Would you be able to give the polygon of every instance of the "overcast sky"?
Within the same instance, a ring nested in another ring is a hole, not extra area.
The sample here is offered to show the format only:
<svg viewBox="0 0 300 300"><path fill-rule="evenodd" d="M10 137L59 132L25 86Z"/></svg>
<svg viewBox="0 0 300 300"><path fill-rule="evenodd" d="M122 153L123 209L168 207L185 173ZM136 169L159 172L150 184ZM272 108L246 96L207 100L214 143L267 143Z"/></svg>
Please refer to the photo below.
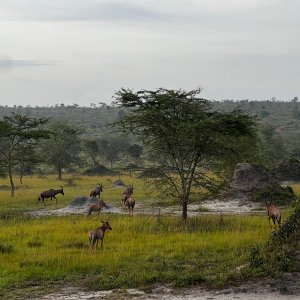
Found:
<svg viewBox="0 0 300 300"><path fill-rule="evenodd" d="M110 103L115 92L123 87L136 90L163 88L175 89L182 88L186 90L203 87L202 97L208 99L272 99L290 100L296 96L300 96L300 15L300 1L292 0L106 0L0 0L0 105L18 105L45 106L60 103L88 106L92 103L104 102Z"/></svg>

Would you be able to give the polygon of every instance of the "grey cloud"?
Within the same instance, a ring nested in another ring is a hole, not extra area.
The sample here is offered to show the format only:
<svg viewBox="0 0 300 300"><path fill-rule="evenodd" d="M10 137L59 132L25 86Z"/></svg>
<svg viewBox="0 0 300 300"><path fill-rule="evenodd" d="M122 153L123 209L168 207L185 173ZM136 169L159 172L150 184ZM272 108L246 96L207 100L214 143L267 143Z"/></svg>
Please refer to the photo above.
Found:
<svg viewBox="0 0 300 300"><path fill-rule="evenodd" d="M175 30L182 29L187 27L192 31L199 26L203 30L208 28L214 30L224 30L226 29L235 30L241 27L258 24L266 24L270 23L268 17L281 19L283 12L277 8L281 0L276 0L274 5L254 5L245 13L235 7L244 7L240 5L233 5L231 1L225 8L221 4L222 9L209 11L214 5L205 0L203 4L190 0L176 0L161 2L155 0L149 1L125 0L127 1L113 0L28 0L10 0L0 3L1 13L1 20L22 21L50 21L69 22L78 21L82 22L87 21L125 22L136 26L140 24L144 26L148 24L161 26L162 24L171 26ZM286 8L283 10L290 14L291 9ZM230 11L230 7L235 8ZM282 22L286 22L285 18ZM296 0L289 0L293 2Z"/></svg>
<svg viewBox="0 0 300 300"><path fill-rule="evenodd" d="M0 69L5 69L20 68L31 67L48 66L52 66L57 64L56 62L50 61L31 60L22 60L4 59L0 60Z"/></svg>
<svg viewBox="0 0 300 300"><path fill-rule="evenodd" d="M71 0L59 1L38 0L24 1L12 0L1 5L6 13L2 13L2 20L51 21L92 21L115 20L144 20L142 21L156 20L160 18L160 13L136 3L131 2L113 1L78 0L69 1Z"/></svg>
<svg viewBox="0 0 300 300"><path fill-rule="evenodd" d="M254 74L259 67L260 73L263 69L267 74L270 74L276 70L284 70L289 73L298 70L298 66L300 61L300 55L294 54L278 54L271 53L267 54L248 54L228 55L223 57L223 66L227 66L227 67L235 65L242 71L248 70L252 70Z"/></svg>
<svg viewBox="0 0 300 300"><path fill-rule="evenodd" d="M12 61L10 55L0 55L0 73L4 74L14 69L15 76L1 76L2 84L0 98L8 98L16 102L20 98L39 103L41 98L48 103L58 98L73 103L76 98L83 102L87 99L99 97L106 100L121 86L133 87L137 89L159 87L192 88L200 84L204 89L208 98L232 98L276 96L284 98L284 95L297 95L299 88L299 80L300 46L298 36L300 2L295 0L230 0L226 1L208 0L82 0L0 0L0 21L10 21L10 24L1 23L2 53L12 53L17 59ZM30 80L25 83L15 78ZM61 66L58 73L55 66ZM31 59L41 57L46 60ZM47 58L55 60L47 62Z"/></svg>

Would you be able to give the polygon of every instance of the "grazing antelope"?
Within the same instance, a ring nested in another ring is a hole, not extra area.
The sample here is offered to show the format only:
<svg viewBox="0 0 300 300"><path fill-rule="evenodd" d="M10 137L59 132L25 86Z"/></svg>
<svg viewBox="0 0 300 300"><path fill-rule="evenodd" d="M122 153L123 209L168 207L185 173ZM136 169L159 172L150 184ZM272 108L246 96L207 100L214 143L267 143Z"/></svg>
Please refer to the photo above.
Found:
<svg viewBox="0 0 300 300"><path fill-rule="evenodd" d="M278 208L270 203L272 202L270 200L269 204L266 200L266 205L269 221L270 228L272 228L270 221L271 218L273 222L275 227L276 227L276 220L280 228L281 224L281 214Z"/></svg>
<svg viewBox="0 0 300 300"><path fill-rule="evenodd" d="M101 184L101 185L98 183L99 186L94 188L95 189L92 189L90 193L90 197L96 197L98 194L100 200L100 193L103 192L102 183Z"/></svg>
<svg viewBox="0 0 300 300"><path fill-rule="evenodd" d="M125 201L125 207L127 207L129 211L129 213L133 213L133 210L135 205L135 201L132 196L129 196Z"/></svg>
<svg viewBox="0 0 300 300"><path fill-rule="evenodd" d="M88 235L90 244L91 245L91 249L93 249L96 242L96 249L98 245L98 241L101 240L101 249L103 249L103 241L105 233L105 232L107 229L112 230L112 228L107 220L106 222L102 221L100 221L104 224L102 226L97 228L97 229L90 231Z"/></svg>
<svg viewBox="0 0 300 300"><path fill-rule="evenodd" d="M122 194L121 199L121 205L124 206L126 202L127 198L131 197L131 196L133 193L133 189L134 189L133 185L129 185L126 189Z"/></svg>
<svg viewBox="0 0 300 300"><path fill-rule="evenodd" d="M103 207L107 207L107 204L102 200L99 201L97 203L90 205L89 209L88 210L87 216L90 216L93 211L98 212L98 216Z"/></svg>
<svg viewBox="0 0 300 300"><path fill-rule="evenodd" d="M38 201L42 200L45 206L46 206L44 200L46 198L51 198L51 201L53 197L56 201L56 205L57 203L57 198L55 196L58 194L60 194L64 195L63 187L61 185L61 189L56 190L52 189L45 191L41 192L38 196Z"/></svg>

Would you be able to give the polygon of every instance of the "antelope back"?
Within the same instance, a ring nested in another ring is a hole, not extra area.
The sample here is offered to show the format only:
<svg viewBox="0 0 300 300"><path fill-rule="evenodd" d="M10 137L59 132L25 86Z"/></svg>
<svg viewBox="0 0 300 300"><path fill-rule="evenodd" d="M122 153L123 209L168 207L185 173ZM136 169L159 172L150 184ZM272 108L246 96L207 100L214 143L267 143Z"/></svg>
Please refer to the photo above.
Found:
<svg viewBox="0 0 300 300"><path fill-rule="evenodd" d="M274 205L272 205L271 201L267 202L266 200L266 205L269 217L270 216L275 216L280 215L280 210Z"/></svg>

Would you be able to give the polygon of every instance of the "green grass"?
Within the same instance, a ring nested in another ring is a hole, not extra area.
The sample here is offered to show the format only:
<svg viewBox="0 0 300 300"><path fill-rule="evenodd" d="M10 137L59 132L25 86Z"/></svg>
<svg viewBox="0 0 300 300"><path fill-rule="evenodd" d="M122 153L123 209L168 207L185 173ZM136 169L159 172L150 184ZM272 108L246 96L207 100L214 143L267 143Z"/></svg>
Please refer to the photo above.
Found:
<svg viewBox="0 0 300 300"><path fill-rule="evenodd" d="M70 281L88 276L90 287L105 289L143 286L158 282L173 282L179 286L203 282L214 285L225 281L235 268L247 261L252 243L262 242L267 238L269 231L265 220L261 217L256 216L248 217L231 217L205 216L197 218L191 218L185 225L178 217L164 217L126 216L107 214L100 217L108 219L113 229L105 236L104 251L90 252L87 235L88 231L99 226L100 222L98 217L88 218L81 216L35 218L13 218L0 221L1 230L0 237L1 244L10 247L10 251L0 253L0 290L5 291L9 289L24 286L31 282L42 282L51 283L62 279Z"/></svg>
<svg viewBox="0 0 300 300"><path fill-rule="evenodd" d="M0 189L0 215L10 213L15 213L39 209L44 209L43 203L37 201L39 192L52 188L57 190L63 185L65 196L58 194L57 197L58 200L56 205L55 200L46 199L45 202L48 209L54 209L66 206L77 197L82 195L89 196L90 190L99 183L103 183L103 193L101 193L101 197L109 204L120 204L122 189L112 187L112 184L115 180L120 179L126 184L133 184L135 188L134 192L134 196L137 201L141 199L145 202L151 203L152 198L146 193L147 189L144 184L144 181L128 176L105 176L101 177L97 176L78 176L66 175L63 181L58 180L55 175L51 175L44 177L40 177L26 176L23 180L23 186L19 183L18 178L14 178L16 189L14 198L10 198L10 190L4 189ZM0 179L0 186L9 186L9 180Z"/></svg>
<svg viewBox="0 0 300 300"><path fill-rule="evenodd" d="M186 224L182 222L181 217L124 215L108 214L94 215L90 218L80 215L35 218L23 215L24 211L44 209L42 203L37 203L37 193L42 190L62 185L53 175L46 178L26 177L23 183L29 186L25 189L17 188L15 199L10 198L8 191L0 191L0 299L3 294L7 297L15 290L38 285L47 286L63 282L88 287L92 289L104 289L138 287L146 287L155 283L172 283L178 286L186 286L199 283L215 287L223 284L235 274L236 267L247 263L253 245L262 244L267 241L270 231L266 215L229 216L205 215L189 218ZM91 188L99 182L104 184L103 200L113 205L120 205L120 195L122 190L111 187L111 183L119 177L82 177L73 179L74 186L63 185L65 189L65 197L58 195L58 205L53 201L47 200L47 209L53 209L67 205L78 195L88 195ZM87 233L99 226L101 219L108 219L113 229L105 235L104 251L91 252L89 247ZM144 181L129 177L123 177L124 182L136 186L134 195L137 200L151 204L153 200L145 192Z"/></svg>

